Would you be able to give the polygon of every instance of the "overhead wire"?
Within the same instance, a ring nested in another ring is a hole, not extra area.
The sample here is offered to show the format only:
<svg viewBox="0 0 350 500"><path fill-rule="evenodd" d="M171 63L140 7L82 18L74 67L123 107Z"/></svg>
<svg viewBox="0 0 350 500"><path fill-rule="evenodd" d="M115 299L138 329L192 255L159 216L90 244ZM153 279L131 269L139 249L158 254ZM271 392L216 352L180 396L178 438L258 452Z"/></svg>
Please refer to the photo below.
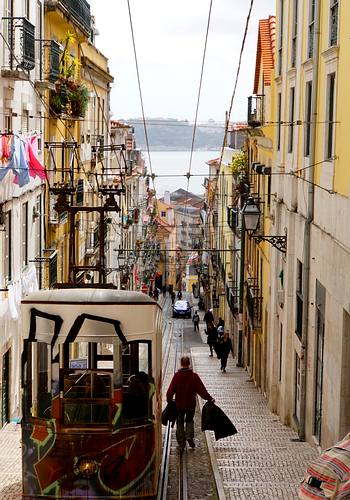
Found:
<svg viewBox="0 0 350 500"><path fill-rule="evenodd" d="M233 90L231 98L230 103L229 109L226 116L224 133L223 138L220 155L219 164L220 166L222 163L222 161L227 138L227 134L231 115L234 101L236 94L241 67L243 54L249 26L252 11L254 3L254 0L250 0L250 4L248 12L246 19L244 32L242 40L241 45L236 73L235 77ZM216 193L218 189L218 182L214 185L213 194L213 200L215 197ZM220 241L221 236L219 232L218 239ZM206 223L209 224L209 216Z"/></svg>
<svg viewBox="0 0 350 500"><path fill-rule="evenodd" d="M196 135L198 115L201 93L206 56L208 39L211 19L212 8L213 0L210 0L209 5L209 10L208 12L206 29L204 47L203 51L201 67L197 98L195 115L192 138L190 155L189 168L186 174L187 180L187 192L185 204L185 213L187 213L188 204L189 198L189 185L191 177L191 173L193 154Z"/></svg>
<svg viewBox="0 0 350 500"><path fill-rule="evenodd" d="M128 9L130 26L132 39L133 50L137 76L138 85L140 101L142 113L142 117L145 136L149 165L150 171L153 175L149 143L145 114L144 107L143 98L140 75L138 61L136 46L135 37L131 9L130 4L130 0L127 0ZM153 186L155 191L155 185L153 180Z"/></svg>

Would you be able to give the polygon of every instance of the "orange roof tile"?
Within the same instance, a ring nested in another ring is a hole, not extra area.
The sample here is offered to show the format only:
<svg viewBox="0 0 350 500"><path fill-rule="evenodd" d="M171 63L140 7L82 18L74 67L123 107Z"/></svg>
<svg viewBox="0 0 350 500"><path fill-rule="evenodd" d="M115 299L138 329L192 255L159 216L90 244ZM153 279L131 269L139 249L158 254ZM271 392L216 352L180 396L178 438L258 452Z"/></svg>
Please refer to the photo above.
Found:
<svg viewBox="0 0 350 500"><path fill-rule="evenodd" d="M259 84L260 74L262 70L264 81L264 85L271 85L271 74L274 67L275 37L276 39L276 20L275 16L269 16L269 19L263 19L259 21L259 26L257 48L255 72L254 87L253 93L257 95Z"/></svg>

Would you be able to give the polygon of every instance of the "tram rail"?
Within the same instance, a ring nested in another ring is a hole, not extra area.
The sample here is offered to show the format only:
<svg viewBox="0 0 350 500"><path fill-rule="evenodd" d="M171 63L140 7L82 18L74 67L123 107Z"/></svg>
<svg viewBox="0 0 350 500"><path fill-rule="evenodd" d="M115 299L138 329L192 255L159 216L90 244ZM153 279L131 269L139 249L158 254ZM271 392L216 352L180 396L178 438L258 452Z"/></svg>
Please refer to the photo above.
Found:
<svg viewBox="0 0 350 500"><path fill-rule="evenodd" d="M170 454L171 450L172 428L170 423L168 423L164 436L163 445L163 451L162 458L159 481L157 500L167 500L167 493L169 474ZM178 466L178 498L182 500L188 500L187 475L187 453L186 449L179 453ZM184 343L183 339L184 327L184 322L182 319L175 322L176 328L174 328L174 322L171 336L176 338L173 372L175 374L179 359L184 353ZM164 381L164 375L167 371L170 358L170 347L167 352L166 365L163 369L163 383ZM169 343L171 346L171 338L170 339Z"/></svg>
<svg viewBox="0 0 350 500"><path fill-rule="evenodd" d="M181 500L187 500L188 498L188 487L187 476L188 478L187 469L187 450L185 449L184 451L180 453L179 460L178 484L178 499Z"/></svg>

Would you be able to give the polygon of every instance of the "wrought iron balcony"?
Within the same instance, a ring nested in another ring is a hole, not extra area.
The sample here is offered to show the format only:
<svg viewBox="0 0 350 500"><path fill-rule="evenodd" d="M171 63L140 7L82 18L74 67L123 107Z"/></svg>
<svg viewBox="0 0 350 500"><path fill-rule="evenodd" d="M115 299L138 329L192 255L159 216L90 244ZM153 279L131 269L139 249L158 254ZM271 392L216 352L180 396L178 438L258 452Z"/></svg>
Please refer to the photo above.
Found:
<svg viewBox="0 0 350 500"><path fill-rule="evenodd" d="M212 251L211 254L211 260L213 268L216 269L218 265L218 251Z"/></svg>
<svg viewBox="0 0 350 500"><path fill-rule="evenodd" d="M248 125L252 127L261 127L264 123L264 95L253 95L248 98L248 115L247 117Z"/></svg>
<svg viewBox="0 0 350 500"><path fill-rule="evenodd" d="M259 327L261 323L262 305L262 298L260 290L260 287L255 284L248 283L247 290L247 309L249 320L253 329Z"/></svg>
<svg viewBox="0 0 350 500"><path fill-rule="evenodd" d="M238 313L239 309L239 291L237 285L236 287L234 282L230 285L226 284L226 299L231 311L234 316Z"/></svg>
<svg viewBox="0 0 350 500"><path fill-rule="evenodd" d="M25 17L2 17L2 31L4 38L3 44L4 46L4 57L2 71L2 76L5 77L19 79L26 79L26 75L22 73L34 69L35 65L35 27Z"/></svg>
<svg viewBox="0 0 350 500"><path fill-rule="evenodd" d="M235 232L236 232L238 228L239 222L239 217L238 219L239 214L238 210L236 206L232 206L234 207L227 207L227 219L228 225L234 233Z"/></svg>
<svg viewBox="0 0 350 500"><path fill-rule="evenodd" d="M35 83L37 87L49 88L54 89L54 84L58 79L59 75L60 57L60 45L56 41L52 40L36 40L39 50L40 57L39 64L39 72L38 79Z"/></svg>
<svg viewBox="0 0 350 500"><path fill-rule="evenodd" d="M69 15L88 36L90 35L91 27L91 21L90 4L85 0L45 0L45 5L46 9L50 11L60 8L64 13Z"/></svg>

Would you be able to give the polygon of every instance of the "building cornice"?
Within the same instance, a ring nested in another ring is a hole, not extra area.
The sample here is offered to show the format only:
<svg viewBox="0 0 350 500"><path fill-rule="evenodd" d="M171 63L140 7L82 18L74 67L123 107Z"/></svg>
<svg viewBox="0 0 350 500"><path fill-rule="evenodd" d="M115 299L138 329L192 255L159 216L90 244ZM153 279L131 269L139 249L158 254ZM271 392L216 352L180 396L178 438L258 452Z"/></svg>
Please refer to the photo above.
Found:
<svg viewBox="0 0 350 500"><path fill-rule="evenodd" d="M324 51L321 54L324 59L326 64L329 63L331 63L338 60L339 58L339 46L333 46L328 48Z"/></svg>

